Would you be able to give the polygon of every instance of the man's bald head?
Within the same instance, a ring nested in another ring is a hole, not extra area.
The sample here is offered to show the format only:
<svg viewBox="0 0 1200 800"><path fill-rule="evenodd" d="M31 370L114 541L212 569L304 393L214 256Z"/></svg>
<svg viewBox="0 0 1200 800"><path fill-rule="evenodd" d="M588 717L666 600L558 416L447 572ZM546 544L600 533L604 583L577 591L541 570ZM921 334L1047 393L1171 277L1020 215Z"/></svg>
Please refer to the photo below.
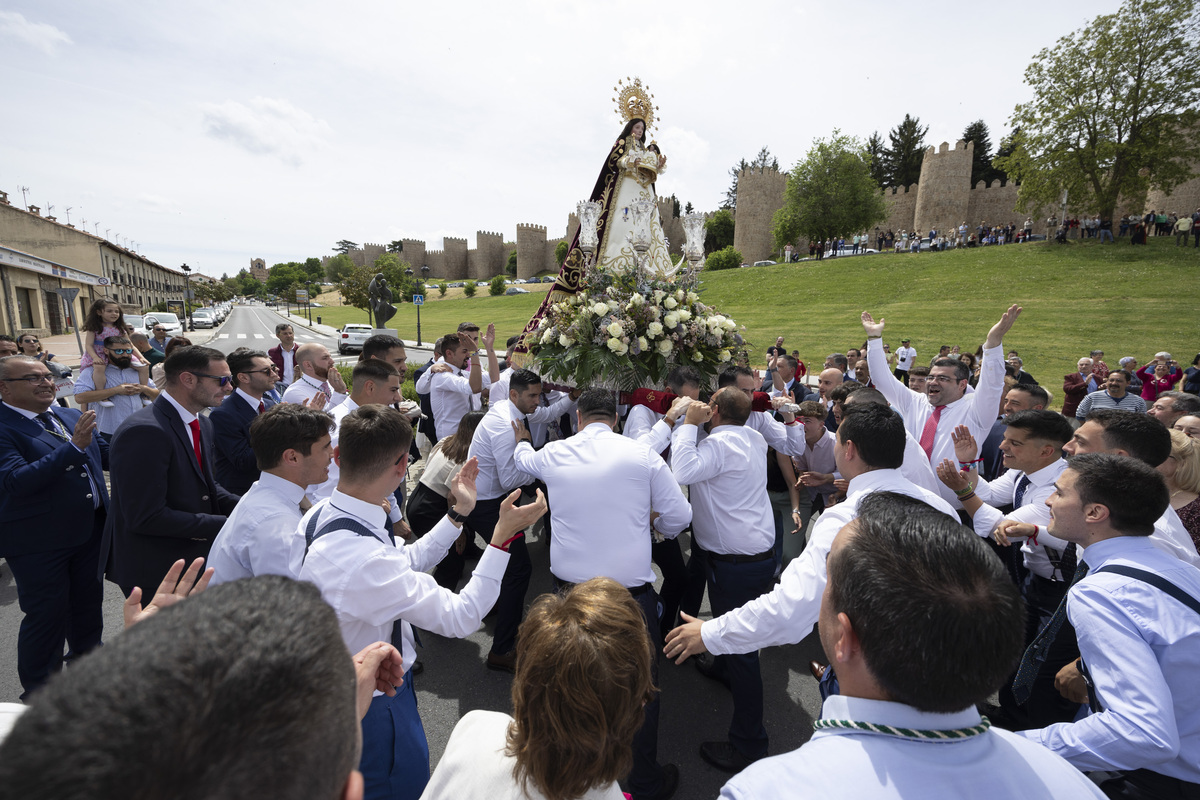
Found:
<svg viewBox="0 0 1200 800"><path fill-rule="evenodd" d="M328 377L328 372L333 366L333 360L326 346L314 343L307 343L296 349L295 362L300 365L303 372L308 375L324 380Z"/></svg>
<svg viewBox="0 0 1200 800"><path fill-rule="evenodd" d="M818 389L822 398L828 399L833 388L843 382L844 378L844 374L839 368L830 368L822 371L818 376Z"/></svg>

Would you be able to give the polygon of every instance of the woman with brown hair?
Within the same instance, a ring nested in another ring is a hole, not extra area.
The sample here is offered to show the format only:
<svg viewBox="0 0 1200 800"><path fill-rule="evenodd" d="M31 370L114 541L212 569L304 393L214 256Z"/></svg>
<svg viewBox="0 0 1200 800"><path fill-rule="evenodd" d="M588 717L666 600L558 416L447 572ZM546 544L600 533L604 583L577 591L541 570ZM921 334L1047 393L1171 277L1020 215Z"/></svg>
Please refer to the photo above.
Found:
<svg viewBox="0 0 1200 800"><path fill-rule="evenodd" d="M656 690L651 683L651 647L642 613L627 589L608 578L595 578L557 595L543 595L535 601L520 629L512 690L513 716L492 711L472 710L457 725L421 799L486 800L620 800L624 797L616 782L632 768L632 739L644 721L643 707Z"/></svg>

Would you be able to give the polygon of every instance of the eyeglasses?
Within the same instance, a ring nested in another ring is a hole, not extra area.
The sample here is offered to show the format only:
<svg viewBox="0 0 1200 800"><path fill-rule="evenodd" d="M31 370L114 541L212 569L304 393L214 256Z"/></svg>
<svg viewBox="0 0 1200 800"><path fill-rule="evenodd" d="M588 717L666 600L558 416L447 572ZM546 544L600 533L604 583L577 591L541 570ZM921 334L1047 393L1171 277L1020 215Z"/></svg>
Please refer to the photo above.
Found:
<svg viewBox="0 0 1200 800"><path fill-rule="evenodd" d="M276 372L277 368L273 365L264 369L254 370L245 370L242 374L256 374L260 373L265 374Z"/></svg>
<svg viewBox="0 0 1200 800"><path fill-rule="evenodd" d="M947 384L957 383L958 381L957 376L943 375L931 375L926 378L927 381L932 381Z"/></svg>
<svg viewBox="0 0 1200 800"><path fill-rule="evenodd" d="M195 377L213 379L218 381L220 386L223 387L229 384L233 380L231 375L220 376L200 373L191 372Z"/></svg>
<svg viewBox="0 0 1200 800"><path fill-rule="evenodd" d="M159 328L155 327L157 328L152 329L154 333L165 332L165 328Z"/></svg>
<svg viewBox="0 0 1200 800"><path fill-rule="evenodd" d="M132 354L133 350L131 349L110 349L110 352L114 355L128 355Z"/></svg>
<svg viewBox="0 0 1200 800"><path fill-rule="evenodd" d="M43 383L54 384L54 377L48 373L44 375L37 375L23 376L15 378L5 378L3 382L10 382L25 381L35 386Z"/></svg>
<svg viewBox="0 0 1200 800"><path fill-rule="evenodd" d="M39 339L32 337L27 337L23 339L22 338L21 343L26 344L35 344L39 342Z"/></svg>

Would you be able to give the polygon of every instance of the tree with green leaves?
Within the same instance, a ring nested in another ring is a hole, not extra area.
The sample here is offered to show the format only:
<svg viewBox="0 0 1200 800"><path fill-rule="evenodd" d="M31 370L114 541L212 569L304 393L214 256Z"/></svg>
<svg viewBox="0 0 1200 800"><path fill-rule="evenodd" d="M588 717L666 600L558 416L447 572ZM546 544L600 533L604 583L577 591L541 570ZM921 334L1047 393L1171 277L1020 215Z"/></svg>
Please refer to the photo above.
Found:
<svg viewBox="0 0 1200 800"><path fill-rule="evenodd" d="M803 236L811 241L851 235L868 229L887 219L887 204L870 172L869 157L862 142L835 129L830 138L816 140L804 159L798 163L789 176L785 193L784 207L775 213L773 232L777 248L781 250Z"/></svg>
<svg viewBox="0 0 1200 800"><path fill-rule="evenodd" d="M333 250L342 254L346 254L351 250L358 248L358 244L348 240L344 239L337 242Z"/></svg>
<svg viewBox="0 0 1200 800"><path fill-rule="evenodd" d="M517 252L515 249L510 251L506 262L505 273L511 276L516 276L517 272Z"/></svg>
<svg viewBox="0 0 1200 800"><path fill-rule="evenodd" d="M980 119L971 123L965 128L961 137L963 142L974 142L970 183L973 188L981 179L990 185L996 172L991 163L992 159L990 133L987 124Z"/></svg>
<svg viewBox="0 0 1200 800"><path fill-rule="evenodd" d="M1019 185L1018 208L1027 212L1055 203L1065 190L1070 207L1112 219L1122 198L1140 213L1140 200L1151 187L1167 192L1193 176L1192 167L1200 158L1200 15L1196 0L1125 0L1117 13L1098 16L1085 27L1059 39L1055 45L1038 53L1024 74L1033 98L1016 106L1011 123L1020 129L1014 152L997 162Z"/></svg>
<svg viewBox="0 0 1200 800"><path fill-rule="evenodd" d="M713 253L734 244L735 221L733 213L728 209L719 209L705 220L705 235L704 248L707 253Z"/></svg>
<svg viewBox="0 0 1200 800"><path fill-rule="evenodd" d="M872 177L881 188L889 185L890 165L888 159L888 154L881 136L877 130L868 139L865 148L870 161L870 168Z"/></svg>
<svg viewBox="0 0 1200 800"><path fill-rule="evenodd" d="M439 297L444 297L448 290L448 286L447 281L443 280L437 284L437 288L439 293Z"/></svg>
<svg viewBox="0 0 1200 800"><path fill-rule="evenodd" d="M889 139L890 145L886 151L889 170L887 186L895 186L906 187L919 182L920 173L925 153L924 141L928 126L921 127L919 118L906 114L903 121L897 126L889 131Z"/></svg>
<svg viewBox="0 0 1200 800"><path fill-rule="evenodd" d="M343 275L337 282L337 287L344 303L353 307L366 310L368 315L368 322L371 323L373 316L371 311L368 287L375 274L375 270L364 267L354 267L350 272Z"/></svg>
<svg viewBox="0 0 1200 800"><path fill-rule="evenodd" d="M693 205L690 201L685 204L684 211L685 214L689 214L694 213L694 209Z"/></svg>
<svg viewBox="0 0 1200 800"><path fill-rule="evenodd" d="M722 270L739 268L743 261L743 257L740 251L737 250L731 245L710 254L705 260L704 265L704 270Z"/></svg>
<svg viewBox="0 0 1200 800"><path fill-rule="evenodd" d="M565 260L569 252L570 246L566 240L558 242L555 247L555 263L560 266Z"/></svg>
<svg viewBox="0 0 1200 800"><path fill-rule="evenodd" d="M388 244L386 248L387 252L399 254L403 252L403 240L394 240Z"/></svg>
<svg viewBox="0 0 1200 800"><path fill-rule="evenodd" d="M328 281L335 284L341 281L345 276L350 274L356 267L354 260L347 254L343 253L329 259L325 266Z"/></svg>
<svg viewBox="0 0 1200 800"><path fill-rule="evenodd" d="M309 257L304 261L303 268L310 280L317 282L321 282L325 280L325 270L320 259L316 257Z"/></svg>
<svg viewBox="0 0 1200 800"><path fill-rule="evenodd" d="M505 278L501 275L497 275L490 280L488 288L490 296L498 296L503 295L507 288Z"/></svg>
<svg viewBox="0 0 1200 800"><path fill-rule="evenodd" d="M756 169L761 172L767 169L778 169L778 161L770 152L768 147L764 145L760 150L757 156L749 163L742 159L728 171L732 179L730 188L725 192L725 201L721 207L728 209L736 209L737 195L737 185L739 173L747 169Z"/></svg>
<svg viewBox="0 0 1200 800"><path fill-rule="evenodd" d="M474 297L476 293L476 285L475 281L467 281L463 287L464 291L464 295L469 298Z"/></svg>
<svg viewBox="0 0 1200 800"><path fill-rule="evenodd" d="M288 292L295 285L302 286L308 279L307 274L299 264L292 263L279 263L269 268L266 286L267 291L281 296Z"/></svg>

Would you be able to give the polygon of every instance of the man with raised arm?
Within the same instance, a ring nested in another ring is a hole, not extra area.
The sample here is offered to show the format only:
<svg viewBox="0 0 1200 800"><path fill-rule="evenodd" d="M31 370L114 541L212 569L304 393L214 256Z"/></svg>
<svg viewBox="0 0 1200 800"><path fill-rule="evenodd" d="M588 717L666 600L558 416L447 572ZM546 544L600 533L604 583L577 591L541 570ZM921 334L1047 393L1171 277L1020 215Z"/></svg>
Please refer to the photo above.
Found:
<svg viewBox="0 0 1200 800"><path fill-rule="evenodd" d="M902 416L906 428L918 441L933 465L954 457L954 447L951 434L958 425L966 425L977 441L983 441L992 427L1002 395L1005 375L1002 340L1023 309L1014 304L1008 308L989 332L985 341L981 374L974 393L967 394L969 374L966 365L954 358L936 358L931 366L924 395L913 391L893 376L888 368L882 342L885 319L875 320L869 312L862 312L861 319L868 339L867 358L872 376L877 376L876 387ZM960 510L961 506L950 487L941 486L940 495L955 508Z"/></svg>

